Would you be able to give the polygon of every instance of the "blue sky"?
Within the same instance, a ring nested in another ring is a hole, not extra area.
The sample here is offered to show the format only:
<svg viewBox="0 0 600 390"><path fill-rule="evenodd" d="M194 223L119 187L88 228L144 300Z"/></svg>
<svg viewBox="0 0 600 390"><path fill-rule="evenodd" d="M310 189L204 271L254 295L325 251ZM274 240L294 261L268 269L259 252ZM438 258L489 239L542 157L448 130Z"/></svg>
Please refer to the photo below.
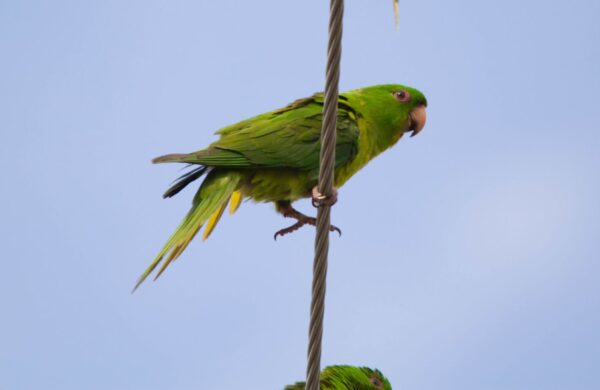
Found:
<svg viewBox="0 0 600 390"><path fill-rule="evenodd" d="M146 284L133 296L130 288L186 212L193 193L190 189L170 201L161 199L162 192L180 172L176 166L151 166L150 159L164 153L194 151L213 141L216 129L323 89L328 2L102 1L0 1L0 141L3 269L0 287L0 389L39 389L277 389L304 377L314 230L308 228L273 243L273 232L288 224L267 204L245 203L234 217L225 216L208 242L195 242L158 282ZM600 153L598 94L600 87L600 4L596 1L550 2L402 1L399 30L394 32L392 1L347 1L341 83L341 91L379 83L402 83L421 89L429 99L428 124L418 137L406 139L371 163L343 187L331 218L345 233L340 239L332 235L322 363L376 366L388 376L394 389L583 390L600 388L600 239ZM314 212L306 200L298 205L304 212Z"/></svg>

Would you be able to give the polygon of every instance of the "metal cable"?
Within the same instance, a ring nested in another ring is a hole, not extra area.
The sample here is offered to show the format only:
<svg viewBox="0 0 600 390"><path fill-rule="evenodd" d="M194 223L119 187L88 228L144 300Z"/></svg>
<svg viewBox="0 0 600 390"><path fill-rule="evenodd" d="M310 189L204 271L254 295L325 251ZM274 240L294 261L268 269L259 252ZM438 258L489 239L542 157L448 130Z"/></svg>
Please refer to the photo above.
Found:
<svg viewBox="0 0 600 390"><path fill-rule="evenodd" d="M338 99L339 92L338 88L340 71L342 29L344 0L330 0L329 34L323 120L321 134L320 167L318 189L328 200L333 193L334 171ZM315 256L313 266L313 275L311 309L309 332L309 339L306 390L319 390L321 347L323 328L324 307L330 227L330 209L331 205L326 202L320 202L317 214L317 220L315 246Z"/></svg>

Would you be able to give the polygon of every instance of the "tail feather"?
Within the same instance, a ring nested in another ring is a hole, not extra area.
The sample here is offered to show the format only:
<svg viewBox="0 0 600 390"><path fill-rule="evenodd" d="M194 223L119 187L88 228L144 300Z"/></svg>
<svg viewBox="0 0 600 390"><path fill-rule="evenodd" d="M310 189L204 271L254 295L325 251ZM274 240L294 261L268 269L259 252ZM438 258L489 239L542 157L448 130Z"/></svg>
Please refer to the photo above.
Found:
<svg viewBox="0 0 600 390"><path fill-rule="evenodd" d="M188 185L192 182L198 179L207 172L208 168L204 166L200 166L190 171L178 178L172 186L163 194L163 198L170 198L176 195Z"/></svg>
<svg viewBox="0 0 600 390"><path fill-rule="evenodd" d="M160 268L155 276L153 280L157 280L160 276L166 269L170 263L178 258L183 251L184 251L195 236L202 226L202 224L190 233L188 237L174 247L169 254L169 255Z"/></svg>
<svg viewBox="0 0 600 390"><path fill-rule="evenodd" d="M202 238L203 241L207 239L210 235L214 229L216 225L220 219L226 206L226 203L223 203L210 217L207 222L206 225Z"/></svg>
<svg viewBox="0 0 600 390"><path fill-rule="evenodd" d="M232 194L229 206L229 211L230 215L232 215L236 212L240 205L242 200L242 193L239 191L234 191L234 193Z"/></svg>
<svg viewBox="0 0 600 390"><path fill-rule="evenodd" d="M193 202L192 207L184 219L152 262L139 278L133 290L134 292L163 260L166 256L166 259L162 265L155 278L159 277L172 261L176 260L189 244L202 226L213 215L217 212L221 214L232 194L238 186L241 176L233 172L223 173L216 171L212 171L204 181L195 196ZM212 230L218 219L217 217L210 230Z"/></svg>

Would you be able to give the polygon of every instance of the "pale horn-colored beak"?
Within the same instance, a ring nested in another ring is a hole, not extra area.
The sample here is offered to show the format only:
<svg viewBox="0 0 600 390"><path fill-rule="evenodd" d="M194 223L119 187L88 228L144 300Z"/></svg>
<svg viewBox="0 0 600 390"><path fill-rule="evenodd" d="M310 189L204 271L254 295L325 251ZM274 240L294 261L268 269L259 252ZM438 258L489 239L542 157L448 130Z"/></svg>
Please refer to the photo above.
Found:
<svg viewBox="0 0 600 390"><path fill-rule="evenodd" d="M410 121L408 130L412 132L410 136L413 137L419 133L424 127L426 123L426 109L424 105L420 105L413 109L409 115Z"/></svg>

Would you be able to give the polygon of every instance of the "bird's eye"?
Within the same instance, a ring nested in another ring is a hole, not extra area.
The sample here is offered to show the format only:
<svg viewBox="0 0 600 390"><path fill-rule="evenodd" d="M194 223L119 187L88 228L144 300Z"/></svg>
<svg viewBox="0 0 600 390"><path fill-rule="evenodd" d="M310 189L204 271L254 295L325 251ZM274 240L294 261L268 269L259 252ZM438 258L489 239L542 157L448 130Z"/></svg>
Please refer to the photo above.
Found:
<svg viewBox="0 0 600 390"><path fill-rule="evenodd" d="M379 378L375 377L370 377L369 379L372 384L376 387L379 388L383 388L383 383Z"/></svg>
<svg viewBox="0 0 600 390"><path fill-rule="evenodd" d="M399 101L402 102L406 102L410 100L410 95L407 91L403 90L401 90L393 93L394 97Z"/></svg>

